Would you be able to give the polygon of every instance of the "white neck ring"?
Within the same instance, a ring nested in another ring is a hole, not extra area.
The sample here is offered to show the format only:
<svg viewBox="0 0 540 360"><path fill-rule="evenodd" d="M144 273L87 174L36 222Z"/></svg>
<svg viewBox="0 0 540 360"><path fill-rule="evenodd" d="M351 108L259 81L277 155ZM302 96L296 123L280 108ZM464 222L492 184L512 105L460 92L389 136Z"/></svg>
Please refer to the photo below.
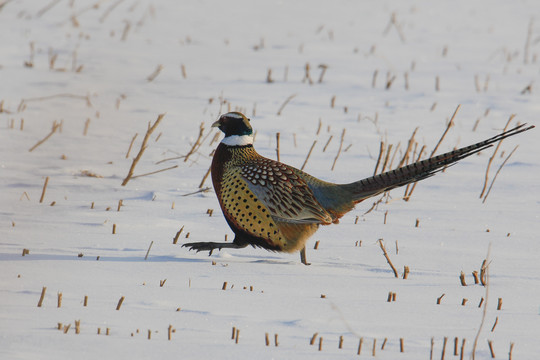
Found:
<svg viewBox="0 0 540 360"><path fill-rule="evenodd" d="M251 135L232 135L224 138L221 142L226 145L231 146L242 146L249 145L253 144L253 136Z"/></svg>

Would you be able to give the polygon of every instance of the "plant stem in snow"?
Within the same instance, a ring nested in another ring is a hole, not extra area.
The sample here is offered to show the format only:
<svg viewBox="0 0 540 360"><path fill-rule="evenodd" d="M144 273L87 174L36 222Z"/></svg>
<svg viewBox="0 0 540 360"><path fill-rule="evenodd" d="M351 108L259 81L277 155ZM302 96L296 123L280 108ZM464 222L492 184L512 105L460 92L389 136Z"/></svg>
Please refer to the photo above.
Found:
<svg viewBox="0 0 540 360"><path fill-rule="evenodd" d="M398 273L396 269L392 263L388 255L384 245L383 243L383 239L379 239L379 244L383 253L394 274L395 278L399 277Z"/></svg>
<svg viewBox="0 0 540 360"><path fill-rule="evenodd" d="M138 154L134 159L126 177L123 181L121 185L125 186L133 176L134 169L137 164L138 163L147 147L147 143L151 134L157 127L161 121L165 114L160 114L157 119L153 125L149 126L142 143Z"/></svg>
<svg viewBox="0 0 540 360"><path fill-rule="evenodd" d="M487 307L489 295L489 262L488 262L490 255L491 248L491 244L489 244L486 259L484 260L485 264L485 302L482 315L481 321L476 335L474 340L473 345L471 356L472 360L475 360L476 349L478 342L485 320L487 312ZM484 269L484 263L483 266Z"/></svg>

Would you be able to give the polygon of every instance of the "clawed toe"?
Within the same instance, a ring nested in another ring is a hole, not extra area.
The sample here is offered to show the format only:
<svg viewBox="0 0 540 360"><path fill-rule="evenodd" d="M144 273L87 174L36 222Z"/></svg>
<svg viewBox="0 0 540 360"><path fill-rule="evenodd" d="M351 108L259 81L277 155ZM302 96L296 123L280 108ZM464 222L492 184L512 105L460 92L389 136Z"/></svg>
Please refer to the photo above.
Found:
<svg viewBox="0 0 540 360"><path fill-rule="evenodd" d="M209 251L209 256L211 256L215 248L221 249L218 247L214 245L216 244L203 242L198 242L196 243L187 243L182 245L182 247L187 247L189 251L194 250L198 253L198 252L205 251Z"/></svg>

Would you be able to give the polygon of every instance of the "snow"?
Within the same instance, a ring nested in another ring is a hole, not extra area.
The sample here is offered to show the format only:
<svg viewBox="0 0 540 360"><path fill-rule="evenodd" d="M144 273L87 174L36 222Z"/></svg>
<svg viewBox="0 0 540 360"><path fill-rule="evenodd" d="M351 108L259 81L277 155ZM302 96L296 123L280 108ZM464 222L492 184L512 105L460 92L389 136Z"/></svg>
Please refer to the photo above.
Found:
<svg viewBox="0 0 540 360"><path fill-rule="evenodd" d="M418 184L409 202L402 201L403 189L392 190L390 199L366 214L375 199L364 202L334 225L322 228L307 242L309 267L300 263L298 254L273 253L258 249L224 250L211 256L187 251L179 245L189 241L231 241L233 236L222 216L213 191L196 192L210 164L216 130L209 127L225 111L241 111L251 118L257 150L266 157L276 158L276 132L280 133L280 161L301 168L313 142L317 141L304 170L327 181L348 182L373 175L381 140L400 147L393 165L398 162L414 129L418 128L415 139L431 153L458 104L462 104L438 152L479 141L499 133L513 113L512 125L525 122L538 125L540 5L537 1L439 1L319 2L245 1L0 1L0 103L0 219L0 359L116 358L259 359L355 358L362 337L361 359L371 357L375 340L376 359L429 359L433 338L433 359L441 357L446 336L446 358L453 358L454 339L465 340L464 357L469 359L484 309L477 306L489 290L485 321L478 339L476 358L491 359L488 339L497 358L508 358L511 343L513 359L534 359L540 352L540 266L538 262L540 222L540 145L537 128L504 141L491 167L489 180L516 145L520 146L500 172L485 204L479 198L492 148ZM121 184L141 146L147 127L165 113L135 169L135 175L176 167ZM478 271L490 247L489 288L474 284L472 271ZM409 279L394 278L377 241L382 238L399 275L409 265ZM30 153L29 149L50 133L55 120L62 127ZM184 161L198 138L201 123L204 127L201 145ZM342 152L331 171L344 129ZM307 62L313 84L303 81ZM43 287L47 287L42 307L36 307ZM238 343L231 339L232 327L239 329ZM468 286L460 286L459 275L463 270ZM57 329L57 324L71 325L66 333ZM321 63L328 67L320 83ZM396 301L387 302L389 292L396 293ZM46 177L48 182L42 203L40 199ZM57 293L62 293L62 307L57 307ZM80 334L75 334L75 320L80 320ZM137 136L127 159L128 148L136 132ZM172 240L183 226L177 245ZM168 341L168 326L175 329ZM314 345L309 340L318 332Z"/></svg>

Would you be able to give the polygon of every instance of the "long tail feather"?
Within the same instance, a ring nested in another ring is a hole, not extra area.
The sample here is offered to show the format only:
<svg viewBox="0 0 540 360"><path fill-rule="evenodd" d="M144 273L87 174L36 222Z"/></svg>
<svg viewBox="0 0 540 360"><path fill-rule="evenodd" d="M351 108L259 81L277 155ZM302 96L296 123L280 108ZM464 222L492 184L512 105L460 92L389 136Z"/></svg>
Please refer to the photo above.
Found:
<svg viewBox="0 0 540 360"><path fill-rule="evenodd" d="M446 167L455 163L460 160L493 146L492 144L502 140L506 138L534 128L534 125L526 126L528 124L522 124L510 130L501 133L491 138L481 142L424 160L371 177L349 184L343 185L351 191L355 203L357 203L367 198L390 190L397 187L421 180L432 176Z"/></svg>

